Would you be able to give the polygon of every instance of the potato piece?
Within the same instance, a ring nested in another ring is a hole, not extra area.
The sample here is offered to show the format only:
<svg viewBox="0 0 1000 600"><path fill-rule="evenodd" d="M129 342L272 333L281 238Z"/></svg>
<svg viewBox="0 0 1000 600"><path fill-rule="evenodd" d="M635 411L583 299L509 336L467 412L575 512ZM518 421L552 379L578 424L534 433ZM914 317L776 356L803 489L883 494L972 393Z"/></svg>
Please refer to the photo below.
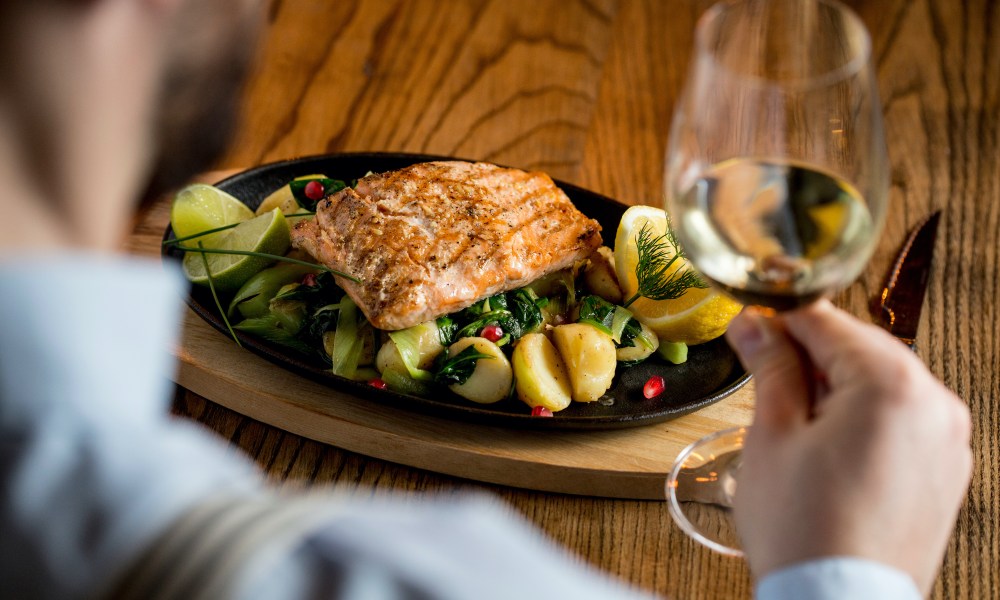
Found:
<svg viewBox="0 0 1000 600"><path fill-rule="evenodd" d="M645 324L641 324L642 335L651 342L653 348L649 348L638 339L634 340L634 346L617 348L616 353L618 362L635 362L645 360L654 352L659 348L659 343L658 336L650 329Z"/></svg>
<svg viewBox="0 0 1000 600"><path fill-rule="evenodd" d="M475 370L464 384L453 384L448 387L457 394L471 401L482 404L490 404L506 398L510 391L513 380L513 374L511 365L507 358L496 344L484 338L478 337L461 338L448 348L448 356L454 356L469 346L474 346L476 351L493 357L477 359Z"/></svg>
<svg viewBox="0 0 1000 600"><path fill-rule="evenodd" d="M571 390L568 373L561 357L553 344L544 334L535 333L522 336L513 351L512 362L516 390L518 397L530 407L542 406L554 412L565 409L571 402Z"/></svg>
<svg viewBox="0 0 1000 600"><path fill-rule="evenodd" d="M594 327L583 323L575 323L554 327L553 332L553 340L567 368L572 390L572 400L589 403L597 400L611 387L617 363L615 344L610 336Z"/></svg>
<svg viewBox="0 0 1000 600"><path fill-rule="evenodd" d="M613 251L608 246L601 246L589 258L583 277L586 288L596 295L614 304L622 304L623 294L617 279L614 263Z"/></svg>
<svg viewBox="0 0 1000 600"><path fill-rule="evenodd" d="M289 185L286 184L269 195L258 207L255 213L258 216L268 213L275 208L279 208L283 214L287 215L295 213L302 210L292 193Z"/></svg>
<svg viewBox="0 0 1000 600"><path fill-rule="evenodd" d="M299 205L292 192L290 184L286 184L273 192L262 201L254 213L258 216L267 213L275 208L279 208L283 214L287 215L300 213L306 210ZM295 178L295 180L326 178L326 175L307 175ZM290 226L303 219L312 218L308 216L292 217L287 221Z"/></svg>
<svg viewBox="0 0 1000 600"><path fill-rule="evenodd" d="M441 344L437 326L434 321L429 321L410 328L417 337L417 345L419 356L416 366L419 369L429 369L437 356L444 350L444 346ZM389 369L404 373L408 372L398 348L392 339L388 339L381 347L376 358L376 366L381 373Z"/></svg>

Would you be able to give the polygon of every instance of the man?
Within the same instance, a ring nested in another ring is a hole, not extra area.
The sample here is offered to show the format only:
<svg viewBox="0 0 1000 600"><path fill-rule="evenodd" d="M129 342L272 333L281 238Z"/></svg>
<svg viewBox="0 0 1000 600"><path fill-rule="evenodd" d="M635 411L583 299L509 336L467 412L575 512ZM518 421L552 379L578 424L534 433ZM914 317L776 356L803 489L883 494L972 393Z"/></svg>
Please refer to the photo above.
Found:
<svg viewBox="0 0 1000 600"><path fill-rule="evenodd" d="M169 359L163 351L176 331L184 282L177 272L113 255L128 227L133 199L181 183L220 151L262 6L250 0L14 0L0 4L0 171L4 208L0 232L0 477L0 595L6 597L271 598L322 597L367 598L637 598L639 594L576 564L490 498L425 501L417 498L352 501L332 493L284 496L269 491L250 463L226 451L222 442L192 425L167 419ZM770 321L749 312L732 324L731 340L756 376L761 403L745 457L736 514L762 598L917 597L929 589L970 475L968 413L909 352L886 335L822 304ZM827 375L814 420L806 407L815 369Z"/></svg>

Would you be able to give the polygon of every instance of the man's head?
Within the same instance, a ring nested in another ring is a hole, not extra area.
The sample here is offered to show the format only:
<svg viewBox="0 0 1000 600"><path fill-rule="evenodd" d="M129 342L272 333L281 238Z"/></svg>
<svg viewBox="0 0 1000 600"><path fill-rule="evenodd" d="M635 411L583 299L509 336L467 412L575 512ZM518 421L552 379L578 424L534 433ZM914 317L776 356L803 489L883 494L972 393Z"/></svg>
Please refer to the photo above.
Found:
<svg viewBox="0 0 1000 600"><path fill-rule="evenodd" d="M4 207L25 210L42 238L63 244L111 249L127 224L135 200L143 194L162 192L208 167L224 149L237 113L239 90L256 47L263 0L11 0L0 3L0 185L17 191L0 199ZM33 239L25 230L0 224L0 237L30 244ZM22 198L22 206L11 205Z"/></svg>
<svg viewBox="0 0 1000 600"><path fill-rule="evenodd" d="M239 94L255 52L259 19L256 3L239 0L189 0L181 10L170 36L169 53L158 103L155 128L156 150L148 193L153 196L182 184L197 172L203 170L217 160L230 140L238 112Z"/></svg>

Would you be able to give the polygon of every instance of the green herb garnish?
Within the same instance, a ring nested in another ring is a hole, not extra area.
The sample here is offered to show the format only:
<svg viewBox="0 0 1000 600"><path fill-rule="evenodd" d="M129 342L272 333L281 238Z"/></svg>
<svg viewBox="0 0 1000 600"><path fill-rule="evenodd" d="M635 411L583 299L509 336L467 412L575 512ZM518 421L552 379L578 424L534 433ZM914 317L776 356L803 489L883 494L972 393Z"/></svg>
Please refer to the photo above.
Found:
<svg viewBox="0 0 1000 600"><path fill-rule="evenodd" d="M454 356L448 357L448 352L442 352L438 357L435 365L434 382L445 385L456 384L461 385L467 382L474 371L479 359L493 359L493 356L479 352L474 345L470 345Z"/></svg>
<svg viewBox="0 0 1000 600"><path fill-rule="evenodd" d="M204 254L208 253L250 256L265 258L277 261L303 265L316 268L344 278L356 283L361 283L360 279L322 265L308 262L283 256L252 251L213 249L203 248L199 241L199 248L195 248L178 245L174 247L178 250L200 252Z"/></svg>
<svg viewBox="0 0 1000 600"><path fill-rule="evenodd" d="M642 296L656 301L676 299L684 295L689 288L705 289L709 286L689 265L670 273L676 261L687 258L680 246L668 220L666 233L655 237L648 228L648 223L644 224L637 236L636 243L638 258L636 268L638 286L637 293L622 304L626 308Z"/></svg>
<svg viewBox="0 0 1000 600"><path fill-rule="evenodd" d="M203 246L202 242L198 241L198 248L192 250L201 252L201 256L204 263L205 268L211 293L217 308L230 334L239 347L242 348L242 344L237 337L224 310L223 310L215 288L214 281Z"/></svg>
<svg viewBox="0 0 1000 600"><path fill-rule="evenodd" d="M227 230L234 228L241 223L233 223L226 225L211 229L198 232L194 234L182 237L169 239L162 242L162 246L175 246L183 242L199 238L210 234ZM302 212L285 215L286 218L315 216L315 212Z"/></svg>

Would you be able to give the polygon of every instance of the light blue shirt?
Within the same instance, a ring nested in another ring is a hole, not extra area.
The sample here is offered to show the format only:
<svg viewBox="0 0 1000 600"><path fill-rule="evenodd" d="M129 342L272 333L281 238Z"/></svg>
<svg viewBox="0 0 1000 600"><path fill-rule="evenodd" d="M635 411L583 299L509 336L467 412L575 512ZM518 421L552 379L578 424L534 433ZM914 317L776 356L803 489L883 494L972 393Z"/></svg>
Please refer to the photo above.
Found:
<svg viewBox="0 0 1000 600"><path fill-rule="evenodd" d="M129 589L134 597L277 598L313 597L376 598L638 598L646 596L587 567L550 542L496 498L481 496L438 498L415 495L357 499L334 490L291 497L269 490L250 461L196 424L168 416L173 364L169 351L180 328L181 302L188 286L177 271L148 261L96 256L57 256L0 262L0 579L0 597L80 599ZM913 599L920 596L906 575L876 563L851 559L827 559L794 566L768 576L758 585L758 596L764 600L847 598Z"/></svg>

